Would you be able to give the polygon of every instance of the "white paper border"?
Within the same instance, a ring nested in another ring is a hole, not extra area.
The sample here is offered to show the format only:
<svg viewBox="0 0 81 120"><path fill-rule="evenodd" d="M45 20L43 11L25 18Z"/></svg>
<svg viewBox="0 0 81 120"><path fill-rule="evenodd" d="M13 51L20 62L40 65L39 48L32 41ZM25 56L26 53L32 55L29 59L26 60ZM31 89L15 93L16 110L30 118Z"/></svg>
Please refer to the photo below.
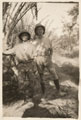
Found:
<svg viewBox="0 0 81 120"><path fill-rule="evenodd" d="M5 2L79 2L79 71L81 68L81 61L80 63L81 59L81 55L80 51L81 43L81 30L80 32L81 26L81 1L79 0L0 0L0 117L1 119L0 120L25 120L25 119L29 120L33 119L31 120L41 120L39 119L47 120L51 120L49 119L55 120L53 119L58 120L76 120L78 119L64 118L27 118L13 117L3 117L3 112L2 109L3 111L2 106L2 36L3 38L2 33L2 3ZM81 120L81 111L80 113L81 109L81 75L80 73L79 84L79 90L78 94L79 96L79 116L78 120Z"/></svg>

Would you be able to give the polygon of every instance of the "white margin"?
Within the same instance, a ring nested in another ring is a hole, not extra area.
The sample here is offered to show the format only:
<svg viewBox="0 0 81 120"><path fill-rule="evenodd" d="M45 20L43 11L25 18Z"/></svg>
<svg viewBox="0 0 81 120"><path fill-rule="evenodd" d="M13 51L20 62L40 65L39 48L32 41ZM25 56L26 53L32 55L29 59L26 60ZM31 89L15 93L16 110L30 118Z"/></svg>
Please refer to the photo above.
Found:
<svg viewBox="0 0 81 120"><path fill-rule="evenodd" d="M81 120L81 87L80 89L81 85L81 73L80 76L79 80L80 78L79 85L79 118L78 119L64 118L27 118L13 117L2 117L2 112L3 114L2 109L2 36L3 38L2 33L2 2L79 2L79 69L80 67L79 71L81 68L81 61L80 63L81 59L81 54L80 50L81 44L81 30L80 32L81 26L81 1L79 0L0 0L0 120L32 120L30 119L35 120L42 120L40 119L45 120L51 120L49 119L54 120Z"/></svg>

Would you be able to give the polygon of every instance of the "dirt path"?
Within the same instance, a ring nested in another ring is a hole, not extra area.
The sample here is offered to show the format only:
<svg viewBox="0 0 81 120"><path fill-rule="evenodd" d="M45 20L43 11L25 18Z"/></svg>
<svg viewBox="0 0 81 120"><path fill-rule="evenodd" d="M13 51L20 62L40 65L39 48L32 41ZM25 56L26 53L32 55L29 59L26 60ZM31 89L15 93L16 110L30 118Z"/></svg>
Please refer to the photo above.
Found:
<svg viewBox="0 0 81 120"><path fill-rule="evenodd" d="M55 86L53 82L53 80L49 74L49 73L46 72L44 76L44 80L46 88L46 91L41 101L41 102L37 108L33 107L33 105L32 101L30 102L24 103L24 101L23 100L19 100L15 102L9 103L11 104L5 105L3 107L3 114L4 116L24 117L41 117L64 118L77 118L78 116L78 91L79 75L78 60L77 58L73 59L68 59L64 57L62 57L56 54L55 57L56 64L55 65L57 72L59 75L60 82L61 88L61 90L65 92L67 94L63 97L61 97L56 94L56 91Z"/></svg>

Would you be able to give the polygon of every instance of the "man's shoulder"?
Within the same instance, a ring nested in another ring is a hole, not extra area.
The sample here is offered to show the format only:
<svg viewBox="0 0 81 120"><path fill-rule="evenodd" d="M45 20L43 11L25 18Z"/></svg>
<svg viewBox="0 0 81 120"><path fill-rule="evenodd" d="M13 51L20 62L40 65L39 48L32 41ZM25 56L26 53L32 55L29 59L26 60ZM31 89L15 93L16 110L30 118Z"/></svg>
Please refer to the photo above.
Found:
<svg viewBox="0 0 81 120"><path fill-rule="evenodd" d="M33 40L31 42L32 45L37 45L38 41L37 39Z"/></svg>
<svg viewBox="0 0 81 120"><path fill-rule="evenodd" d="M19 43L18 45L17 43L14 47L15 49L23 44Z"/></svg>
<svg viewBox="0 0 81 120"><path fill-rule="evenodd" d="M44 36L43 41L48 44L52 43L51 42L50 38L46 36Z"/></svg>

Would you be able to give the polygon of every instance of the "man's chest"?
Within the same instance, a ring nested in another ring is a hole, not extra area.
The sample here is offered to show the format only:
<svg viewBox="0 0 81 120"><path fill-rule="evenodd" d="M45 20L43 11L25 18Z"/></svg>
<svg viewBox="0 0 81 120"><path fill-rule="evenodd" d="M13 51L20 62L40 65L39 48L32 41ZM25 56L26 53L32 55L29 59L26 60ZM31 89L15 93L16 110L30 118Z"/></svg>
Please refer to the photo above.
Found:
<svg viewBox="0 0 81 120"><path fill-rule="evenodd" d="M28 57L32 58L32 55L34 50L34 46L32 44L28 43L29 44L22 44L16 47L15 52L15 56L16 54L17 59L24 60L26 60L30 58Z"/></svg>
<svg viewBox="0 0 81 120"><path fill-rule="evenodd" d="M46 49L50 48L50 42L42 39L41 41L37 40L32 43L35 45L35 48L40 50L41 49Z"/></svg>

